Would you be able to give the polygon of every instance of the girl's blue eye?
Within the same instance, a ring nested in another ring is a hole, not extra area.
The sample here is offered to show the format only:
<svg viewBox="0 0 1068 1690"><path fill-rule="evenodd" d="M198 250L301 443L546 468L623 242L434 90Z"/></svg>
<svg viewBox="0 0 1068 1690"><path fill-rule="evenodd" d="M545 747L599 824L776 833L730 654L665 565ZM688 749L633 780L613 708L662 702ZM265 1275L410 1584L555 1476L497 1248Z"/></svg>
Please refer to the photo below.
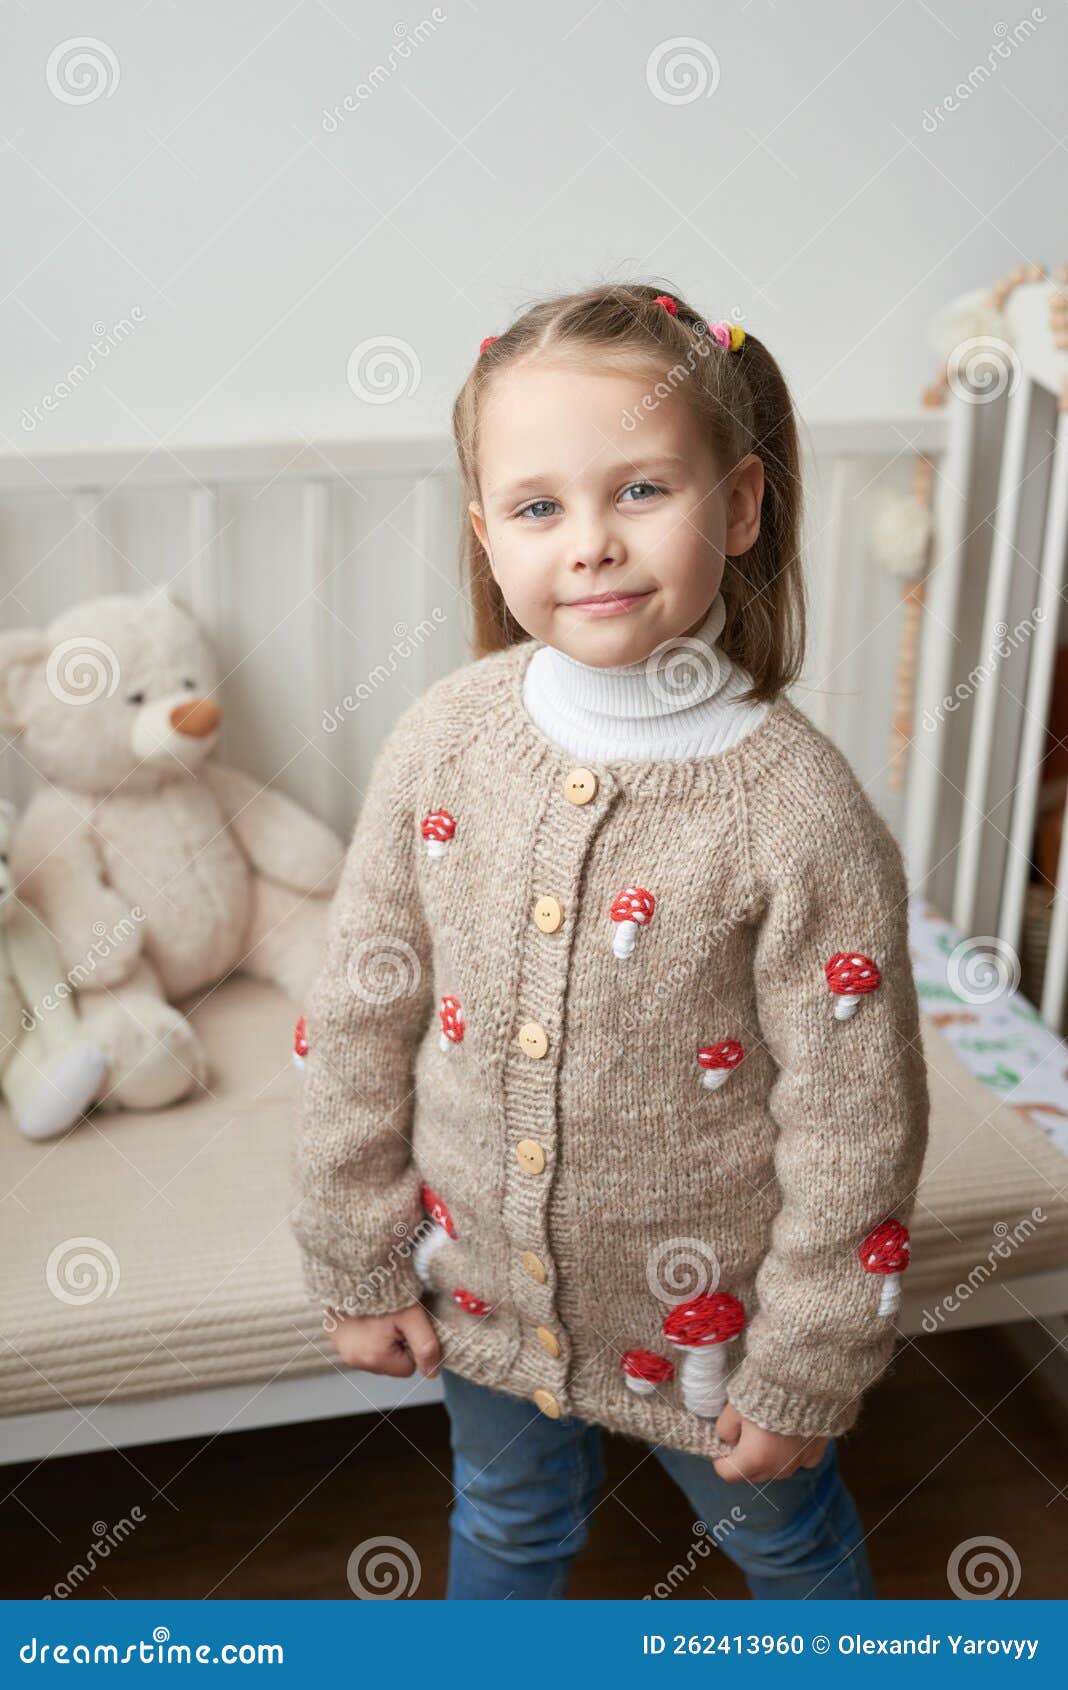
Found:
<svg viewBox="0 0 1068 1690"><path fill-rule="evenodd" d="M531 502L516 513L517 517L531 516L538 506L551 506L557 504L557 501L550 499L539 499ZM643 480L629 485L623 492L628 492L635 488L647 488L654 494L660 494L664 489ZM628 501L629 502L649 502L648 498ZM534 517L535 522L541 519Z"/></svg>

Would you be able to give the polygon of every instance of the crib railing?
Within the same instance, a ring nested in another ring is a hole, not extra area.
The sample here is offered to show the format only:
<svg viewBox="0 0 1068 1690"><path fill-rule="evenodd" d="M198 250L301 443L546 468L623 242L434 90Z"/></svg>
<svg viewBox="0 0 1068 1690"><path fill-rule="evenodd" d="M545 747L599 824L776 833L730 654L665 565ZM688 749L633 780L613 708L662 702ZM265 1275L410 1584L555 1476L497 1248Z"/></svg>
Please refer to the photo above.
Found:
<svg viewBox="0 0 1068 1690"><path fill-rule="evenodd" d="M997 934L1018 944L1050 684L1059 633L1068 470L1051 380L1032 372L1002 401L979 405L951 399L941 411L804 425L809 633L807 667L792 697L841 747L905 847L912 890L924 892L967 933ZM225 723L219 755L289 792L348 834L376 745L408 700L469 656L469 621L457 565L464 509L451 442L444 438L266 443L168 450L0 457L0 626L38 626L86 596L169 586L209 628L222 658ZM923 618L907 785L901 793L888 780L902 606L901 583L877 562L868 536L874 500L887 490L908 491L917 451L937 466L936 538ZM1054 1025L1062 1005L1068 914L1057 900L1042 1010ZM35 780L15 742L0 753L0 793L25 803ZM1006 628L1030 623L989 675L975 680L976 662Z"/></svg>

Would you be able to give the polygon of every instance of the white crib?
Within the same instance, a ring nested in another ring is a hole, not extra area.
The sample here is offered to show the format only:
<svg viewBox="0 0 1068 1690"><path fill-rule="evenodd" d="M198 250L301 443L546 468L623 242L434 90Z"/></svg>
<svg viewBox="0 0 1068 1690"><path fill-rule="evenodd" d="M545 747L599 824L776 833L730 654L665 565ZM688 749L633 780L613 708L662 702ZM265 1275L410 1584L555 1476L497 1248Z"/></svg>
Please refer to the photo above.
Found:
<svg viewBox="0 0 1068 1690"><path fill-rule="evenodd" d="M807 426L811 656L794 698L842 747L905 846L919 951L933 933L932 959L954 939L982 933L1018 945L1045 713L1061 620L1068 476L1068 416L1055 408L1060 372L1043 333L1043 288L1017 293L1021 380L1012 395L982 406L952 399L945 410ZM44 1146L22 1142L4 1120L6 1235L0 1459L17 1461L423 1402L439 1396L438 1382L379 1379L341 1369L302 1290L285 1214L285 1152L299 1080L290 1063L293 1007L262 985L231 980L196 1011L220 1078L209 1097L151 1118L111 1117ZM0 567L5 625L37 625L83 596L169 584L211 629L224 659L222 756L287 791L349 835L374 747L409 698L468 657L467 626L456 561L463 511L447 439L304 442L0 459ZM947 1264L904 1298L898 1325L906 1335L947 1326L1017 1321L1049 1349L1068 1333L1064 1152L1054 1108L990 1088L950 1043L951 1016L925 1020L925 1042L947 1131L936 1152L948 1164L983 1145L1012 1159L1000 1199L1009 1207L1036 1191L1050 1212L1009 1263L971 1279L951 1318L931 1311L977 1250L967 1182L943 1178L930 1246ZM936 550L923 629L914 714L935 711L934 730L917 729L904 794L885 785L900 609L899 586L871 557L866 520L875 493L908 483L910 459L920 449L939 465ZM102 1230L123 1227L132 1264L115 1296L74 1312L48 1297L42 1263L58 1239ZM1060 1024L1068 959L1068 898L1056 899L1039 1024L1018 1004L1033 1067L1061 1074L1063 1046L1048 1029ZM1038 603L1047 614L962 712L937 709L1006 623ZM215 1188L250 1180L227 1225L191 1234L188 1211L152 1210L197 1167ZM111 1212L79 1211L79 1174L102 1162L128 1194ZM34 782L15 742L0 753L0 794L24 803ZM130 1191L156 1189L132 1219Z"/></svg>

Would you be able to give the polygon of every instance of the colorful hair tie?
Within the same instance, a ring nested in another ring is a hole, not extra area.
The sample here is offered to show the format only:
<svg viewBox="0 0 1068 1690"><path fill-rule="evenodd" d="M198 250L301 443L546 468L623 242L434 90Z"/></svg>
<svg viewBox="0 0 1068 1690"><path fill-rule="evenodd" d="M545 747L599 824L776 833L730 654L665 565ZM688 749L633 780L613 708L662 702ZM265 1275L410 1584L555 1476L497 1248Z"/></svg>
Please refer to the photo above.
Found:
<svg viewBox="0 0 1068 1690"><path fill-rule="evenodd" d="M745 332L738 324L726 321L718 321L708 325L709 333L718 345L729 351L738 351L745 341Z"/></svg>
<svg viewBox="0 0 1068 1690"><path fill-rule="evenodd" d="M479 347L479 355L480 357L487 347L499 337L495 335L489 335L482 340Z"/></svg>
<svg viewBox="0 0 1068 1690"><path fill-rule="evenodd" d="M673 316L677 316L678 308L677 302L670 296L666 295L656 296L653 302L661 306L665 309Z"/></svg>

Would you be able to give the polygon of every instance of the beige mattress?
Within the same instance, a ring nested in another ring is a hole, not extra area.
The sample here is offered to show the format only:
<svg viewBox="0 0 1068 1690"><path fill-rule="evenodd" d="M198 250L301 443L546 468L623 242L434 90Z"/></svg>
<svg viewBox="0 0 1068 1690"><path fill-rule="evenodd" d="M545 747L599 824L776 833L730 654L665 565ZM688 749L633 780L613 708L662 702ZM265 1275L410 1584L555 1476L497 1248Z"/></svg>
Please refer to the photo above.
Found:
<svg viewBox="0 0 1068 1690"><path fill-rule="evenodd" d="M325 1370L334 1356L302 1287L297 1247L288 1225L290 1143L300 1076L290 1062L295 1010L275 989L234 977L192 1012L213 1062L212 1092L156 1115L113 1114L92 1118L61 1139L40 1146L20 1138L0 1105L0 1147L6 1196L0 1250L3 1345L0 1349L0 1415L158 1395ZM923 1023L933 1103L932 1140L913 1224L913 1254L905 1285L934 1303L1038 1206L1045 1218L997 1264L998 1277L1025 1275L1064 1264L1068 1257L1068 1160L965 1069L937 1028Z"/></svg>

